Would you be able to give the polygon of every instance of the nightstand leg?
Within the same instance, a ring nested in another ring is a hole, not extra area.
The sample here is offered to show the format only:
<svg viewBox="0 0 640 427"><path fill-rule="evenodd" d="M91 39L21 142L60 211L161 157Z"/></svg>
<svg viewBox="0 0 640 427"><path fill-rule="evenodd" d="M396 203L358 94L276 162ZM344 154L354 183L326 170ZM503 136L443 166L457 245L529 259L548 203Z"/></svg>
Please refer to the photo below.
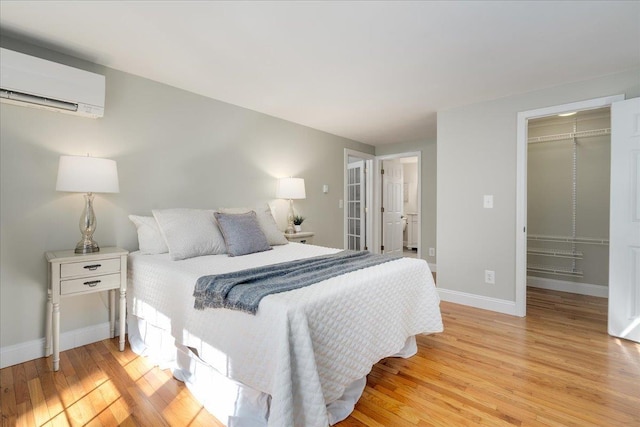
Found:
<svg viewBox="0 0 640 427"><path fill-rule="evenodd" d="M119 337L120 351L124 351L125 347L125 338L126 316L126 290L121 289L120 292L119 320Z"/></svg>
<svg viewBox="0 0 640 427"><path fill-rule="evenodd" d="M52 316L53 312L52 297L52 291L48 289L47 302L46 322L45 331L46 335L45 346L45 357L51 356L52 326Z"/></svg>
<svg viewBox="0 0 640 427"><path fill-rule="evenodd" d="M55 302L57 303L53 303L53 320L52 318L53 324L52 332L53 334L53 371L58 371L60 358L59 351L59 334L60 318L59 303Z"/></svg>
<svg viewBox="0 0 640 427"><path fill-rule="evenodd" d="M114 291L113 289L108 291L109 297L109 312L110 332L110 337L113 338L115 337L115 289Z"/></svg>

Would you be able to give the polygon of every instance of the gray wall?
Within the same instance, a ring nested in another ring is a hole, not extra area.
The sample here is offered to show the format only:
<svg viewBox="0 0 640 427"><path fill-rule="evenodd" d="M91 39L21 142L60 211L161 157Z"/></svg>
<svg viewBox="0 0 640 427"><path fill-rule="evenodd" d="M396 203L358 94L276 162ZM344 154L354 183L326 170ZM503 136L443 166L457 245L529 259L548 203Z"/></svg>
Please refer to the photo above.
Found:
<svg viewBox="0 0 640 427"><path fill-rule="evenodd" d="M438 112L437 208L438 226L438 286L443 289L515 302L515 236L516 214L516 132L518 112L617 94L626 94L627 98L640 95L640 70L636 69L622 73L452 109ZM484 269L495 270L496 282L493 286L484 283ZM483 209L483 197L486 193L494 195L494 209Z"/></svg>
<svg viewBox="0 0 640 427"><path fill-rule="evenodd" d="M529 235L571 236L573 229L572 213L573 173L573 139L529 144L527 159L527 227ZM609 239L610 161L610 134L594 137L576 138L576 237ZM568 268L575 263L576 269L585 273L582 277L531 272L527 275L590 284L608 286L608 245L576 244L575 250L583 253L583 258L578 260L528 254L528 264ZM528 137L539 137L573 132L575 126L577 131L611 128L609 108L581 112L571 117L560 117L556 116L529 121ZM561 242L530 241L529 247L571 250L573 244Z"/></svg>
<svg viewBox="0 0 640 427"><path fill-rule="evenodd" d="M421 152L422 169L421 178L421 195L422 199L421 210L422 217L421 222L421 242L422 258L428 261L430 264L435 265L437 261L438 251L436 244L436 181L437 173L436 168L437 164L436 159L437 152L435 139L434 140L420 141L377 146L375 152L376 156L380 156L412 152ZM428 247L436 248L436 256L428 256Z"/></svg>
<svg viewBox="0 0 640 427"><path fill-rule="evenodd" d="M44 338L46 287L46 263L43 253L48 250L72 249L80 237L78 223L83 206L82 195L55 192L58 159L61 154L111 158L118 162L120 194L96 194L95 207L98 223L95 239L102 246L117 245L133 251L137 246L135 228L127 218L127 214L151 214L151 209L177 207L204 208L254 206L257 201L274 202L283 228L287 202L274 200L277 177L290 176L305 178L307 199L295 202L296 209L307 218L304 229L316 231L315 242L324 246L343 247L342 210L337 207L342 196L344 147L373 154L373 147L211 99L118 71L89 63L3 37L1 41L3 47L106 75L106 110L104 118L94 120L41 110L0 104L1 207L0 346L4 347ZM107 322L104 296L93 295L62 300L61 333ZM322 194L322 184L329 184L329 194Z"/></svg>

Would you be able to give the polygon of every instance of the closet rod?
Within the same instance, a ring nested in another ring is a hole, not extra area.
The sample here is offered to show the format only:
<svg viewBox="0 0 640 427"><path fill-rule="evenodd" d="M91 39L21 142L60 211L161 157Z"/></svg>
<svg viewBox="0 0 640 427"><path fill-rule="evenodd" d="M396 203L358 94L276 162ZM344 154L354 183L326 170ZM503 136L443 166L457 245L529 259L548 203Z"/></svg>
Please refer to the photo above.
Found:
<svg viewBox="0 0 640 427"><path fill-rule="evenodd" d="M532 144L537 143L557 141L564 140L570 140L576 138L591 137L609 135L611 134L611 128L602 128L604 129L589 130L573 132L565 133L561 134L549 135L537 137L532 137L528 138L528 143Z"/></svg>
<svg viewBox="0 0 640 427"><path fill-rule="evenodd" d="M590 244L605 245L609 245L609 239L579 237L563 236L535 235L532 234L527 236L528 240L538 241L561 242L573 243Z"/></svg>
<svg viewBox="0 0 640 427"><path fill-rule="evenodd" d="M543 256L564 258L577 259L583 259L583 252L576 251L570 250L566 250L543 248L528 248L526 252L530 255L534 255Z"/></svg>
<svg viewBox="0 0 640 427"><path fill-rule="evenodd" d="M538 265L530 265L527 267L527 271L539 273L558 275L564 276L579 277L583 277L583 273L582 271L559 267L554 266Z"/></svg>

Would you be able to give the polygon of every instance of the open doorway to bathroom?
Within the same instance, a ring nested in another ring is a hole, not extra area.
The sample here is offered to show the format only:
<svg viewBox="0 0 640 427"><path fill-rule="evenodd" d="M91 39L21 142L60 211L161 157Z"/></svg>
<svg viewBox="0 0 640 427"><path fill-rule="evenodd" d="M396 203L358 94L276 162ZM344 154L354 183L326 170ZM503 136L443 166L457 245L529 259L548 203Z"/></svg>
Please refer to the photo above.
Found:
<svg viewBox="0 0 640 427"><path fill-rule="evenodd" d="M414 258L421 258L421 196L420 183L421 169L420 153L402 153L388 156L377 157L379 169L379 190L376 195L376 199L380 203L378 227L381 242L380 252Z"/></svg>
<svg viewBox="0 0 640 427"><path fill-rule="evenodd" d="M402 218L403 232L403 256L416 258L420 240L418 234L419 214L418 191L418 156L413 156L399 159L403 169L403 214Z"/></svg>
<svg viewBox="0 0 640 427"><path fill-rule="evenodd" d="M422 218L421 205L421 152L410 152L376 157L366 153L345 149L344 156L344 203L341 203L344 211L344 249L367 250L376 253L388 253L421 259L421 228ZM381 172L386 168L385 175Z"/></svg>

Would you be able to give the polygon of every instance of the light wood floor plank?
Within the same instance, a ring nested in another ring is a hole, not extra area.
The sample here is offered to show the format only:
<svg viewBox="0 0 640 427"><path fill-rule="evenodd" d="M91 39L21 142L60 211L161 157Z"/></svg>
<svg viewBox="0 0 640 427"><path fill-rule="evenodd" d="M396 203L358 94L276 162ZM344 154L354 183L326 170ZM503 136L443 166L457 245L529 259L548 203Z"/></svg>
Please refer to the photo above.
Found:
<svg viewBox="0 0 640 427"><path fill-rule="evenodd" d="M36 377L28 381L28 385L29 395L33 410L36 425L42 426L46 425L51 426L51 417L48 410L41 384L40 378Z"/></svg>
<svg viewBox="0 0 640 427"><path fill-rule="evenodd" d="M530 288L528 292L528 311L525 319L443 302L441 306L445 327L445 333L418 337L418 354L408 359L388 358L375 365L368 377L364 393L351 416L337 427L390 426L521 426L640 426L640 345L607 336L607 299ZM170 372L153 366L146 358L137 356L127 347L125 352L119 352L117 338L95 343L61 353L61 371L51 372L49 357L0 370L0 407L3 426L69 426L223 426L193 398L184 384L174 379Z"/></svg>
<svg viewBox="0 0 640 427"><path fill-rule="evenodd" d="M0 382L1 396L0 407L2 423L1 424L3 427L8 426L13 426L17 424L17 408L15 396L15 388L13 382L13 377L11 368L6 368L2 370L2 375L0 378Z"/></svg>

